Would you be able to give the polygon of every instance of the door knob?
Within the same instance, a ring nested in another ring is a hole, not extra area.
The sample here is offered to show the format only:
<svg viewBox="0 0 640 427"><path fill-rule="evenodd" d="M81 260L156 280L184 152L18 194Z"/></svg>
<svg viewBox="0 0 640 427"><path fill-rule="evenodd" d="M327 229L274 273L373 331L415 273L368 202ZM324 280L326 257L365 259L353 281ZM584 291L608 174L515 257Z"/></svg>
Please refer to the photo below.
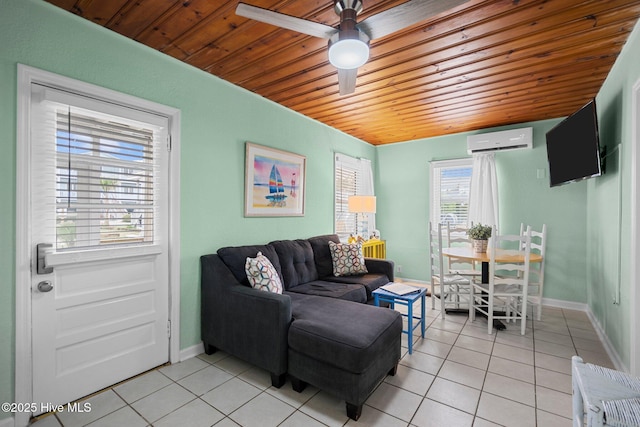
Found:
<svg viewBox="0 0 640 427"><path fill-rule="evenodd" d="M53 288L51 281L47 280L46 281L42 281L38 283L37 288L40 292L48 292L52 290Z"/></svg>

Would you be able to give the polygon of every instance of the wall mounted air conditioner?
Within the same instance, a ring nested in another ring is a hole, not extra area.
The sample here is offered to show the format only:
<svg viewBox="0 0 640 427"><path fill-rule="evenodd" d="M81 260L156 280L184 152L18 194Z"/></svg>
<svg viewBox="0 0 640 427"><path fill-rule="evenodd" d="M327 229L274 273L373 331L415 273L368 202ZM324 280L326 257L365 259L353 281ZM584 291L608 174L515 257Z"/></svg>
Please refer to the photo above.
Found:
<svg viewBox="0 0 640 427"><path fill-rule="evenodd" d="M532 148L532 127L517 129L467 136L468 154L495 151L499 150L528 149Z"/></svg>

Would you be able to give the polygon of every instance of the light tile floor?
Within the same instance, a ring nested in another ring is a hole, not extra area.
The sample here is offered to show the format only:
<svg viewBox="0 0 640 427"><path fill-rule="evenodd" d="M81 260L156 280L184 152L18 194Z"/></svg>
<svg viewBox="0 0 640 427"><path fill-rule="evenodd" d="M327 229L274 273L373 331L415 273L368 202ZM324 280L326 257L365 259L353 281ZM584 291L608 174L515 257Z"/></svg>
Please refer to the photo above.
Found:
<svg viewBox="0 0 640 427"><path fill-rule="evenodd" d="M158 426L311 426L371 426L466 427L511 426L571 427L571 355L578 354L588 362L614 368L585 312L551 308L544 308L542 321L529 321L526 336L520 336L518 325L510 324L505 331L487 334L486 321L478 318L473 324L465 315L448 314L443 321L438 310L431 310L428 303L426 339L416 337L413 354L409 356L403 334L403 355L396 375L387 377L366 401L360 420L356 423L346 417L345 403L311 386L300 394L293 391L289 382L279 389L271 387L269 373L221 352L208 356L203 354L177 364L158 368L87 398L92 412L50 414L33 423L33 427L67 426Z"/></svg>

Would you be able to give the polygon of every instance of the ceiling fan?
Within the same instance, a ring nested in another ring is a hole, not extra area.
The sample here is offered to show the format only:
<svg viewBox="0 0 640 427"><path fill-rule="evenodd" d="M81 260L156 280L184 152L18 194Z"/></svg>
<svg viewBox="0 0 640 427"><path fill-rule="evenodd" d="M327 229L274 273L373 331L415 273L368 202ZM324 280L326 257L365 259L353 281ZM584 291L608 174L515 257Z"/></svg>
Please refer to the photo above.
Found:
<svg viewBox="0 0 640 427"><path fill-rule="evenodd" d="M469 0L412 0L372 16L357 24L356 16L362 11L362 0L334 0L334 9L340 18L340 23L337 28L239 2L236 11L237 15L317 37L328 39L329 53L329 62L338 69L338 76L340 95L346 95L354 92L358 68L366 63L369 57L369 44L370 40L383 37L464 3Z"/></svg>

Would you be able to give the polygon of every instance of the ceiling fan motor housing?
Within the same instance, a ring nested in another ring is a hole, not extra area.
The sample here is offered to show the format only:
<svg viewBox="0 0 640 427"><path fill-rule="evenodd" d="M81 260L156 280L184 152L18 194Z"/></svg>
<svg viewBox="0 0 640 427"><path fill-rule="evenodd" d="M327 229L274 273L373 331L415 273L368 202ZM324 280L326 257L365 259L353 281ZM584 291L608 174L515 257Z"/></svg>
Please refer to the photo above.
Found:
<svg viewBox="0 0 640 427"><path fill-rule="evenodd" d="M362 0L336 0L334 4L334 10L340 17L339 33L344 33L345 37L340 37L340 39L360 39L355 32L360 32L356 27L357 21L356 19L358 14L362 9Z"/></svg>
<svg viewBox="0 0 640 427"><path fill-rule="evenodd" d="M334 10L340 17L340 21L338 37L332 37L330 40L329 46L339 40L352 39L361 41L368 44L370 39L368 36L356 28L357 21L356 19L358 14L363 10L362 0L335 0L334 5Z"/></svg>
<svg viewBox="0 0 640 427"><path fill-rule="evenodd" d="M354 19L355 19L355 15L359 14L363 10L363 5L361 0L334 0L334 9L337 14L342 17L342 12L346 10L351 10L355 11Z"/></svg>
<svg viewBox="0 0 640 427"><path fill-rule="evenodd" d="M362 65L368 60L369 52L369 44L370 38L356 27L357 22L356 19L357 15L362 9L362 0L336 0L334 4L334 10L340 17L339 31L330 38L329 43L329 58L331 63L338 68L347 69L353 69Z"/></svg>

